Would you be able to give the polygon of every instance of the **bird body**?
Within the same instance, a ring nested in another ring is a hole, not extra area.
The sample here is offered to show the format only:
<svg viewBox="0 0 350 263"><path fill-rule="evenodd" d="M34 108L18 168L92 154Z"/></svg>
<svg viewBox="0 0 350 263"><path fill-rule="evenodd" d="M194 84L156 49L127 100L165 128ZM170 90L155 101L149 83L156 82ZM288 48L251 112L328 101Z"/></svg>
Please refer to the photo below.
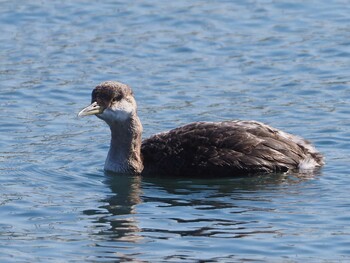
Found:
<svg viewBox="0 0 350 263"><path fill-rule="evenodd" d="M81 111L78 116L92 115L94 114L105 121L111 127L111 144L105 164L105 170L120 173L167 176L203 177L238 176L251 174L264 173L285 172L293 170L309 170L324 165L323 157L309 142L297 136L289 134L259 122L251 121L195 122L165 132L159 133L141 141L142 126L137 114L136 102L130 87L118 82L107 81L97 86L92 93L92 104Z"/></svg>
<svg viewBox="0 0 350 263"><path fill-rule="evenodd" d="M254 121L225 121L223 122L202 122L192 123L172 130L168 132L156 134L143 141L141 148L144 163L147 164L143 173L152 174L172 174L176 176L200 176L204 177L229 176L262 173L285 172L289 170L313 168L319 165L322 161L322 156L306 141L296 136L280 131L262 123Z"/></svg>

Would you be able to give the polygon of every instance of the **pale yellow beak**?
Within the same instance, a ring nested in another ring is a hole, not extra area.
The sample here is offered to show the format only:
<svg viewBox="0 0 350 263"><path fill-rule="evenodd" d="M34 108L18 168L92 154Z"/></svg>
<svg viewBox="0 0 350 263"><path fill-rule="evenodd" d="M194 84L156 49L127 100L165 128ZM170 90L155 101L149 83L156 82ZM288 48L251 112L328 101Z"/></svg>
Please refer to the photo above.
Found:
<svg viewBox="0 0 350 263"><path fill-rule="evenodd" d="M93 102L93 103L82 110L78 113L78 117L84 117L84 116L100 114L102 113L104 109L102 107L97 104L97 102Z"/></svg>

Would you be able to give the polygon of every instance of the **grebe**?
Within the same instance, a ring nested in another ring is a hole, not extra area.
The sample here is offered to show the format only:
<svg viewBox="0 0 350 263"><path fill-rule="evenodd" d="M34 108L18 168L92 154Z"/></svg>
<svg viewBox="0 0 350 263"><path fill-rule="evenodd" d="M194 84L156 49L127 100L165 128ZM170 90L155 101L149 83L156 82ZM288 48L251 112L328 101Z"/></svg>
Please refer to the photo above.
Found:
<svg viewBox="0 0 350 263"><path fill-rule="evenodd" d="M324 164L323 157L309 142L301 138L284 132L259 122L253 121L196 122L164 132L156 134L142 141L141 137L143 128L137 113L137 108L132 89L127 85L113 81L107 81L96 86L92 93L91 105L79 112L78 116L95 115L106 122L111 130L111 140L110 147L104 168L105 170L117 173L170 176L205 177L237 176L260 173L282 173L292 170L311 170Z"/></svg>

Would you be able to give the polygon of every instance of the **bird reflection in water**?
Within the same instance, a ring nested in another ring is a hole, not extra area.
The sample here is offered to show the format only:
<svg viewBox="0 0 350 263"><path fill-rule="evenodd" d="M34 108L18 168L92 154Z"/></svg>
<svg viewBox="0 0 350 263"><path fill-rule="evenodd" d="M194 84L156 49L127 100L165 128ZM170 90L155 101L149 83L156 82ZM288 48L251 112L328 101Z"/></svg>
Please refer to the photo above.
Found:
<svg viewBox="0 0 350 263"><path fill-rule="evenodd" d="M112 192L110 195L99 201L103 203L98 209L84 211L84 214L98 216L96 223L103 229L98 232L98 235L105 235L109 237L105 241L115 241L138 242L142 237L138 234L140 231L137 221L135 217L136 213L136 205L141 202L140 193L141 195L141 177L136 176L118 175L110 176L106 176L105 184L108 185ZM105 225L109 225L107 229Z"/></svg>
<svg viewBox="0 0 350 263"><path fill-rule="evenodd" d="M286 196L295 191L302 191L302 187L293 190L292 185L299 185L312 175L298 174L291 175L279 174L269 176L257 176L246 178L235 178L229 179L225 178L213 180L209 179L192 179L147 177L120 175L106 176L105 184L110 187L112 194L100 201L104 204L99 206L99 210L93 210L85 211L85 214L93 215L98 217L96 223L100 225L101 229L97 234L109 236L104 241L116 241L134 243L148 238L164 238L176 236L191 236L240 238L246 236L260 234L277 234L277 230L270 225L260 225L259 216L270 213L273 209L271 205L282 195ZM228 216L218 217L215 211ZM153 212L159 209L163 211L158 214ZM241 220L248 215L249 220ZM139 206L143 204L148 204L144 207ZM141 211L137 211L137 205ZM163 217L169 215L168 219Z"/></svg>

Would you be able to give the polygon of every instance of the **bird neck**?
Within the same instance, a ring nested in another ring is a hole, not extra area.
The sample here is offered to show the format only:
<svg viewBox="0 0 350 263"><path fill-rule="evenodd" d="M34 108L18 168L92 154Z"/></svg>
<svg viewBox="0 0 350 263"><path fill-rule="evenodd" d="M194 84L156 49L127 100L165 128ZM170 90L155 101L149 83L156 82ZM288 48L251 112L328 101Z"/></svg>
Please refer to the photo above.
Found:
<svg viewBox="0 0 350 263"><path fill-rule="evenodd" d="M141 156L141 146L142 126L140 121L136 114L129 119L125 121L121 122L116 122L109 124L111 131L111 140L110 147L107 158L105 164L105 170L114 172L118 173L139 174L143 171L143 166Z"/></svg>

